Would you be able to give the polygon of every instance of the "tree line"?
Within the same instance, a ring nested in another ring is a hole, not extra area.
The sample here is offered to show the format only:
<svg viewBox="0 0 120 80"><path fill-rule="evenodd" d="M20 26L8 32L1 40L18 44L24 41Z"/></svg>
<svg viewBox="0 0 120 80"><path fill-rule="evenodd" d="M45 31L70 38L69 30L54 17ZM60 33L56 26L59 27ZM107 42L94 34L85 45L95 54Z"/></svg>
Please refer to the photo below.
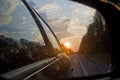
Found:
<svg viewBox="0 0 120 80"><path fill-rule="evenodd" d="M103 18L99 12L95 12L94 16L93 17L93 22L89 24L86 35L83 36L79 49L78 53L83 54L92 54L96 53L105 54L109 54L111 53L111 49L110 38L109 32L107 24L105 24L105 22Z"/></svg>

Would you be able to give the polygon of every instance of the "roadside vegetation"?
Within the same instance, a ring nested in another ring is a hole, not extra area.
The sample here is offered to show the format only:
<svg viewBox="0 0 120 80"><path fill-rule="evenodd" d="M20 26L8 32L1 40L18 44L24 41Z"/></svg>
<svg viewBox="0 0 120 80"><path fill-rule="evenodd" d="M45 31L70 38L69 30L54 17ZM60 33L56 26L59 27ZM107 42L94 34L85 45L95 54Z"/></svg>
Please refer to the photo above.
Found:
<svg viewBox="0 0 120 80"><path fill-rule="evenodd" d="M104 19L99 12L97 12L94 14L93 21L93 22L89 24L86 35L83 36L80 46L78 53L81 55L83 55L87 57L90 57L96 60L100 61L104 63L109 64L111 63L111 51L112 51L110 39L109 31L106 23Z"/></svg>

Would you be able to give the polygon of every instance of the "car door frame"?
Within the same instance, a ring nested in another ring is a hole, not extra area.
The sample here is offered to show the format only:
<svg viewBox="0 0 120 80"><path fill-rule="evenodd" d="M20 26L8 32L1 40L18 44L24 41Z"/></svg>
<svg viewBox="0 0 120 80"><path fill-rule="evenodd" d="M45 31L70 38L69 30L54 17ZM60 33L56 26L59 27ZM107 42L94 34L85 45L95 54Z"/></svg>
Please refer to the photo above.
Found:
<svg viewBox="0 0 120 80"><path fill-rule="evenodd" d="M49 40L45 31L39 19L37 18L39 17L45 24L49 29L52 33L55 38L56 42L57 42L60 49L62 52L60 45L60 43L58 39L51 28L50 27L40 15L40 14L37 13L35 9L30 6L26 1L27 0L22 0L22 1L30 13L33 18L41 33L45 42L47 48L49 53L53 53L54 51L52 50L54 50L52 45ZM58 54L54 55L54 56L58 56ZM53 55L51 56L52 58L53 56ZM38 17L37 17L37 16L38 16Z"/></svg>

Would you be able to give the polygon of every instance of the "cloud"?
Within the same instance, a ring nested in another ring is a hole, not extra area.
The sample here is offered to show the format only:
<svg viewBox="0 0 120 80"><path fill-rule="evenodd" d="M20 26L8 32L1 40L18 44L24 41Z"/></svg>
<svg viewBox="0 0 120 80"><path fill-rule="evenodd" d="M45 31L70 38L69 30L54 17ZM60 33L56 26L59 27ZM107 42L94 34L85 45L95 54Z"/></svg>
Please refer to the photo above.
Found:
<svg viewBox="0 0 120 80"><path fill-rule="evenodd" d="M69 20L70 22L70 18L66 17L62 17L58 19L56 18L57 19L52 19L48 20L48 23L57 36L59 39L60 40L62 38L73 36L73 34L67 31Z"/></svg>
<svg viewBox="0 0 120 80"><path fill-rule="evenodd" d="M2 12L4 12L3 16L4 15L8 15L13 12L13 11L19 3L19 2L15 0L9 1L11 0L3 0L1 1L3 5L0 6L1 9L2 7Z"/></svg>
<svg viewBox="0 0 120 80"><path fill-rule="evenodd" d="M9 14L13 12L15 8L18 4L18 1L14 0L10 1L11 0L2 0L0 4L0 25L6 24L11 22L12 18L13 17Z"/></svg>
<svg viewBox="0 0 120 80"><path fill-rule="evenodd" d="M12 17L8 15L6 16L0 15L0 25L2 25L10 23L12 19Z"/></svg>
<svg viewBox="0 0 120 80"><path fill-rule="evenodd" d="M14 31L15 32L11 32L14 34L18 33Z"/></svg>
<svg viewBox="0 0 120 80"><path fill-rule="evenodd" d="M59 10L57 9L61 9L60 8L59 4L58 6L55 2L53 3L46 4L39 9L41 11L49 13L47 12L53 12Z"/></svg>
<svg viewBox="0 0 120 80"><path fill-rule="evenodd" d="M26 21L26 17L24 16L22 16L21 21L22 19L21 24L21 25L25 25L27 22Z"/></svg>
<svg viewBox="0 0 120 80"><path fill-rule="evenodd" d="M69 26L67 30L69 32L75 35L77 35L82 36L86 34L87 30L88 29L84 26L82 24L78 18L77 17L73 17L73 19L72 17L68 25Z"/></svg>
<svg viewBox="0 0 120 80"><path fill-rule="evenodd" d="M23 21L27 19L26 18L25 16L22 16L22 19Z"/></svg>
<svg viewBox="0 0 120 80"><path fill-rule="evenodd" d="M51 22L51 24L57 27L59 27L66 26L70 20L70 18L65 16L62 17L58 19L55 19L55 20Z"/></svg>
<svg viewBox="0 0 120 80"><path fill-rule="evenodd" d="M37 13L43 13L47 14L47 18L55 17L56 16L60 16L58 15L61 10L62 7L57 4L58 3L53 2L53 3L44 4L43 6L39 6L35 9L39 12Z"/></svg>
<svg viewBox="0 0 120 80"><path fill-rule="evenodd" d="M25 34L25 32L23 31L19 31L16 33L21 34Z"/></svg>
<svg viewBox="0 0 120 80"><path fill-rule="evenodd" d="M80 12L78 9L74 9L73 11L74 13L79 14Z"/></svg>
<svg viewBox="0 0 120 80"><path fill-rule="evenodd" d="M20 24L23 25L24 25L28 22L24 21Z"/></svg>
<svg viewBox="0 0 120 80"><path fill-rule="evenodd" d="M88 16L93 16L95 12L95 10L94 10L89 9L85 11L84 14L85 16L90 17Z"/></svg>
<svg viewBox="0 0 120 80"><path fill-rule="evenodd" d="M85 35L87 31L87 27L84 25L82 23L77 17L69 17L63 16L65 17L62 17L58 19L54 19L48 20L48 23L51 27L59 39L60 41L62 37L63 38L74 36L72 35L79 36L80 37Z"/></svg>

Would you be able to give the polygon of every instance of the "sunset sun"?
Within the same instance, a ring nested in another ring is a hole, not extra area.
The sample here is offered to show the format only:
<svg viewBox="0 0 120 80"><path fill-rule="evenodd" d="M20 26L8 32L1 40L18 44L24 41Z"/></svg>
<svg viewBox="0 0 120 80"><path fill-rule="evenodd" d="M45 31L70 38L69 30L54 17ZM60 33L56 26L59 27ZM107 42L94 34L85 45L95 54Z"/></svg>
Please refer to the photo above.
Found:
<svg viewBox="0 0 120 80"><path fill-rule="evenodd" d="M71 44L69 42L65 42L64 45L68 48L70 48Z"/></svg>

